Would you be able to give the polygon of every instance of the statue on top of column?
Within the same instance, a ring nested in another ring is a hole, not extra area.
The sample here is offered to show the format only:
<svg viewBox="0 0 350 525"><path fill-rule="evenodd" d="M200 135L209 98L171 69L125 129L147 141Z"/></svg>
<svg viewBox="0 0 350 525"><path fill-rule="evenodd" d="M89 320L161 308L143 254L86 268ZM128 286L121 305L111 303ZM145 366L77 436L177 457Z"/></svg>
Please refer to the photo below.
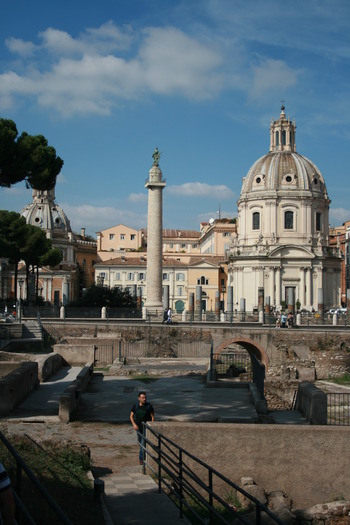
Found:
<svg viewBox="0 0 350 525"><path fill-rule="evenodd" d="M159 166L160 154L160 153L157 147L156 147L152 155L153 159L153 166Z"/></svg>

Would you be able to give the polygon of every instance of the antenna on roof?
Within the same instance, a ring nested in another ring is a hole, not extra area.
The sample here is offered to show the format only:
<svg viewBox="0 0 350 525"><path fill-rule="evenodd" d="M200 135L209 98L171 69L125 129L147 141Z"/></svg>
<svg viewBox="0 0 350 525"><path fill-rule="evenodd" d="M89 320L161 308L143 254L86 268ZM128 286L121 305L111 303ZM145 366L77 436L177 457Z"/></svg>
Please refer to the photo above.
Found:
<svg viewBox="0 0 350 525"><path fill-rule="evenodd" d="M220 218L221 220L221 208L219 203L219 210L217 212L219 220Z"/></svg>

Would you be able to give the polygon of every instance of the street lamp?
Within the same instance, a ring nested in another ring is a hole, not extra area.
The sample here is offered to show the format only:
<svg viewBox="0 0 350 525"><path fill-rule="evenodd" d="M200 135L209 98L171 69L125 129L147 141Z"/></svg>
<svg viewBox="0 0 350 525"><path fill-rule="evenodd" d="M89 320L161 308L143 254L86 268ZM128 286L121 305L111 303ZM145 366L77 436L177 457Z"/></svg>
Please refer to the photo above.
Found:
<svg viewBox="0 0 350 525"><path fill-rule="evenodd" d="M19 289L20 287L19 304L18 319L19 323L21 323L21 319L22 315L21 308L22 290L23 282L24 284L24 279L20 278L19 280L18 278Z"/></svg>

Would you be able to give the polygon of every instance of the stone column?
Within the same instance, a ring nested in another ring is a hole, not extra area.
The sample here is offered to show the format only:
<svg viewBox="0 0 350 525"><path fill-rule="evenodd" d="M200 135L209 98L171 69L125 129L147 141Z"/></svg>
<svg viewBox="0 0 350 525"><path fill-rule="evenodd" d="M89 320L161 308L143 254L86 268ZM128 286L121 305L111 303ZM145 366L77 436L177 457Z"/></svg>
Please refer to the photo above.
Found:
<svg viewBox="0 0 350 525"><path fill-rule="evenodd" d="M308 274L307 277L306 296L306 302L309 307L313 306L312 305L312 268L308 268L307 270Z"/></svg>
<svg viewBox="0 0 350 525"><path fill-rule="evenodd" d="M232 319L233 309L233 288L232 286L228 286L227 289L227 308L226 310L230 320Z"/></svg>
<svg viewBox="0 0 350 525"><path fill-rule="evenodd" d="M196 320L201 321L202 319L202 286L198 285L196 286L195 305L195 316Z"/></svg>
<svg viewBox="0 0 350 525"><path fill-rule="evenodd" d="M215 293L215 311L216 319L219 320L220 316L220 292L217 290Z"/></svg>
<svg viewBox="0 0 350 525"><path fill-rule="evenodd" d="M318 288L318 313L321 315L323 315L324 311L324 301L323 292L323 288Z"/></svg>
<svg viewBox="0 0 350 525"><path fill-rule="evenodd" d="M148 215L147 238L147 297L145 306L149 310L162 310L163 306L162 301L162 192L166 184L162 177L162 172L159 166L159 153L157 147L153 155L154 160L153 165L149 172L149 178L146 182L145 186L148 190Z"/></svg>
<svg viewBox="0 0 350 525"><path fill-rule="evenodd" d="M276 306L279 307L280 307L281 303L281 268L277 266L275 274L276 276Z"/></svg>
<svg viewBox="0 0 350 525"><path fill-rule="evenodd" d="M306 297L305 290L305 269L306 268L302 267L300 269L300 275L301 279L300 284L300 291L299 300L301 304L302 308L306 306L306 300L305 302Z"/></svg>
<svg viewBox="0 0 350 525"><path fill-rule="evenodd" d="M163 309L169 309L169 285L165 285L164 287L163 302Z"/></svg>

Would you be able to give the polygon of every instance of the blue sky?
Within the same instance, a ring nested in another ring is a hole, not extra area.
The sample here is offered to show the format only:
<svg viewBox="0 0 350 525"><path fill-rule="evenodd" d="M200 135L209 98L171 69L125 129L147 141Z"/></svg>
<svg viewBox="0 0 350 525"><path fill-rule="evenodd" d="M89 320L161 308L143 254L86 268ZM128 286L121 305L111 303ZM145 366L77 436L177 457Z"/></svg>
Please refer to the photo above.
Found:
<svg viewBox="0 0 350 525"><path fill-rule="evenodd" d="M0 24L0 117L15 120L19 133L43 134L65 163L56 185L56 199L70 219L74 232L85 226L88 234L122 223L137 228L147 226L147 192L144 186L152 161L152 153L156 145L162 153L160 163L167 186L163 194L163 225L167 228L199 229L199 223L212 217L236 215L236 202L240 194L242 178L256 159L269 151L269 120L279 118L281 100L285 101L286 115L297 120L296 150L313 161L325 177L331 204L330 223L337 226L350 218L350 0L297 0L290 2L267 0L86 0L2 0ZM0 189L0 208L19 211L32 200L31 191L21 184L9 189Z"/></svg>

